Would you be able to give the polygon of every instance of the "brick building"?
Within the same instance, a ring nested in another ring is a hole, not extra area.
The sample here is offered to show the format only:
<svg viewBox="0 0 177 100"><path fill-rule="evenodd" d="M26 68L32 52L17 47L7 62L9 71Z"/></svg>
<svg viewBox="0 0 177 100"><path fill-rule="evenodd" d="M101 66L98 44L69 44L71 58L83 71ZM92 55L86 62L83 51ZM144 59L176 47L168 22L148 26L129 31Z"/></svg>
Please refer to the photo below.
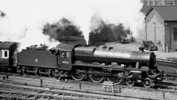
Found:
<svg viewBox="0 0 177 100"><path fill-rule="evenodd" d="M146 40L150 40L157 44L158 47L160 51L177 51L177 6L157 6L155 7L149 7L149 9L146 9L145 14L145 38Z"/></svg>

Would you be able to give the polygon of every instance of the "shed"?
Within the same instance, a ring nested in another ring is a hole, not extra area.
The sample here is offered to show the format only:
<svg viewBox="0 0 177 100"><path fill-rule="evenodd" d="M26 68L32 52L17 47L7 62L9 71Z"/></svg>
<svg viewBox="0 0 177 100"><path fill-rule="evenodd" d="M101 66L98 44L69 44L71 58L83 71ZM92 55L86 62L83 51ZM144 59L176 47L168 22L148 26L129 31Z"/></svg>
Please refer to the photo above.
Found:
<svg viewBox="0 0 177 100"><path fill-rule="evenodd" d="M145 14L145 39L148 40L152 41L157 44L158 47L160 51L167 51L165 52L173 51L177 51L177 6L161 6L157 7L151 7Z"/></svg>

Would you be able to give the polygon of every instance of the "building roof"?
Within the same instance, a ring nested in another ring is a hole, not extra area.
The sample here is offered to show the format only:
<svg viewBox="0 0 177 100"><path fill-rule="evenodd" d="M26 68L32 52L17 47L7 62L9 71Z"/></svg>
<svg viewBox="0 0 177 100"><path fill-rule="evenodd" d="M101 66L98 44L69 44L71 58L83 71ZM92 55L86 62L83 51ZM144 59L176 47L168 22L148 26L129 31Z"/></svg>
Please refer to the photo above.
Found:
<svg viewBox="0 0 177 100"><path fill-rule="evenodd" d="M143 5L142 9L141 7L141 12L145 15L147 15L150 10L152 10L152 6L149 6Z"/></svg>
<svg viewBox="0 0 177 100"><path fill-rule="evenodd" d="M162 6L160 7L153 7L165 21L177 21L177 6Z"/></svg>
<svg viewBox="0 0 177 100"><path fill-rule="evenodd" d="M166 21L177 21L177 6L163 6L149 7L146 6L141 9L141 10L147 17L148 15L153 9L157 11L162 18Z"/></svg>

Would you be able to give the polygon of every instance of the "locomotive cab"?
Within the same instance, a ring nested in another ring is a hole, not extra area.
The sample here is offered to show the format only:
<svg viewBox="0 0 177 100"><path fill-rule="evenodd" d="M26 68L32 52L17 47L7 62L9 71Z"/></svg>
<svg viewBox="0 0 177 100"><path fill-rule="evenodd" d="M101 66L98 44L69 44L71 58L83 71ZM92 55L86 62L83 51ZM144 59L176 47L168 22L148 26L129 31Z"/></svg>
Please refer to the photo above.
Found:
<svg viewBox="0 0 177 100"><path fill-rule="evenodd" d="M71 70L72 68L72 61L73 51L74 45L63 44L59 44L57 47L57 52L58 50L57 57L59 68L59 69L66 70Z"/></svg>
<svg viewBox="0 0 177 100"><path fill-rule="evenodd" d="M57 58L58 62L58 66L59 65L61 69L66 70L70 70L72 67L71 63L72 65L72 58L71 60L72 54L72 52L70 51L66 51L62 50L61 52L61 50L57 52L60 52L58 54L58 58L57 56L58 60Z"/></svg>

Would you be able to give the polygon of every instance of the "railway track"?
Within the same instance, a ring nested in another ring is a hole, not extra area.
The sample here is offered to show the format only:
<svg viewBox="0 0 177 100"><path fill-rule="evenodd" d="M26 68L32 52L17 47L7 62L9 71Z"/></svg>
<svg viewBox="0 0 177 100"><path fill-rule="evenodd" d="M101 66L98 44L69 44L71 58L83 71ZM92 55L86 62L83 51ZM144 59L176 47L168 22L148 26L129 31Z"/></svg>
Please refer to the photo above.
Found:
<svg viewBox="0 0 177 100"><path fill-rule="evenodd" d="M43 76L38 76L30 75L26 74L22 76L18 74L11 73L7 73L1 72L0 74L0 78L2 79L4 78L8 79L9 77L9 79L14 81L14 82L18 81L19 83L21 80L22 84L24 82L25 84L29 84L30 86L30 83L25 83L25 81L28 81L28 78L30 82L32 78L33 82L31 85L34 84L39 86L42 85L50 85L50 84L54 85L54 84L54 83L65 84L66 87L67 86L66 83L70 85L72 85L69 83L76 84L85 84L94 86L103 85L100 83L94 83L87 81L81 81L83 82L68 79L66 80L59 80L55 78L51 77ZM177 80L165 80L165 81L158 83L156 87L154 88L157 88L161 90L165 89L163 90L176 91L177 89ZM134 88L143 89L141 90L148 89L143 87L139 86L137 87L132 87L130 88ZM125 85L118 85L125 88L126 87L128 86ZM41 84L41 82L46 83L48 84ZM61 87L64 86L63 84L62 86L59 87ZM57 84L55 84L55 85L59 85ZM43 82L44 81L46 82Z"/></svg>
<svg viewBox="0 0 177 100"><path fill-rule="evenodd" d="M3 95L5 94L9 94L11 95L10 98L27 99L35 100L42 99L58 99L56 100L60 99L73 100L88 100L95 99L99 100L100 99L104 99L111 98L113 100L119 99L118 98L105 96L101 95L86 94L79 92L70 91L66 90L56 90L52 89L52 90L46 88L42 88L29 86L17 85L6 83L6 85L3 85L1 82L1 91L0 89L1 97L9 98L8 97L10 96L8 95ZM120 98L119 100L124 100Z"/></svg>
<svg viewBox="0 0 177 100"><path fill-rule="evenodd" d="M169 99L167 100L176 100L177 95L176 91L177 89L177 85L173 84L174 85L169 86L169 83L167 84L168 88L164 88L165 84L164 83L163 89L147 89L139 87L134 87L118 86L118 92L112 91L105 91L102 84L98 84L87 82L82 82L74 81L70 80L66 82L64 81L60 81L54 78L28 75L22 76L16 74L8 73L9 74L1 73L0 75L1 79L0 81L1 87L0 85L2 91L0 91L1 96L6 96L5 94L16 95L21 95L16 97L28 98L30 97L34 99L35 98L46 98L50 99L54 98L60 98L61 100L61 97L68 98L67 100L70 98L72 100L83 100L84 96L85 97L87 98L91 98L93 100L95 99L100 100L98 99L105 100L120 100L148 100L165 100L166 98L171 98ZM11 88L14 87L22 88L22 90L21 90L17 92L17 88ZM16 89L14 90L10 90L9 92L8 88L12 89ZM31 91L25 92L27 90L32 90L32 93ZM171 99L172 96L176 99ZM85 100L91 100L89 99L84 99ZM23 88L25 90L23 93ZM3 90L6 93L4 94ZM13 93L18 93L16 94ZM60 93L65 93L63 94Z"/></svg>
<svg viewBox="0 0 177 100"><path fill-rule="evenodd" d="M22 85L5 82L5 85L4 82L0 82L0 97L3 98L25 99L30 100L36 100L41 99L39 100L47 99L47 100L51 99L56 100L54 99L71 100L105 100L156 100L156 99L138 98L135 97L121 96L107 95L99 93L84 92L62 89L56 89L46 88L31 86ZM10 94L10 98L9 96Z"/></svg>
<svg viewBox="0 0 177 100"><path fill-rule="evenodd" d="M10 98L24 99L38 100L39 99L65 99L69 100L67 99L73 100L74 98L74 100L78 99L80 100L85 99L83 100L97 99L99 100L99 98L102 99L101 97L96 97L92 96L94 97L89 96L87 97L80 93L80 95L83 95L81 96L77 95L77 93L58 91L54 91L44 90L41 88L32 87L26 86L21 86L20 84L20 86L10 84L3 86L2 84L1 89L2 89L4 90L0 90L1 95L0 96L5 98L9 98L9 95L5 95L10 93ZM5 86L9 88L4 88ZM12 89L9 89L10 88Z"/></svg>

